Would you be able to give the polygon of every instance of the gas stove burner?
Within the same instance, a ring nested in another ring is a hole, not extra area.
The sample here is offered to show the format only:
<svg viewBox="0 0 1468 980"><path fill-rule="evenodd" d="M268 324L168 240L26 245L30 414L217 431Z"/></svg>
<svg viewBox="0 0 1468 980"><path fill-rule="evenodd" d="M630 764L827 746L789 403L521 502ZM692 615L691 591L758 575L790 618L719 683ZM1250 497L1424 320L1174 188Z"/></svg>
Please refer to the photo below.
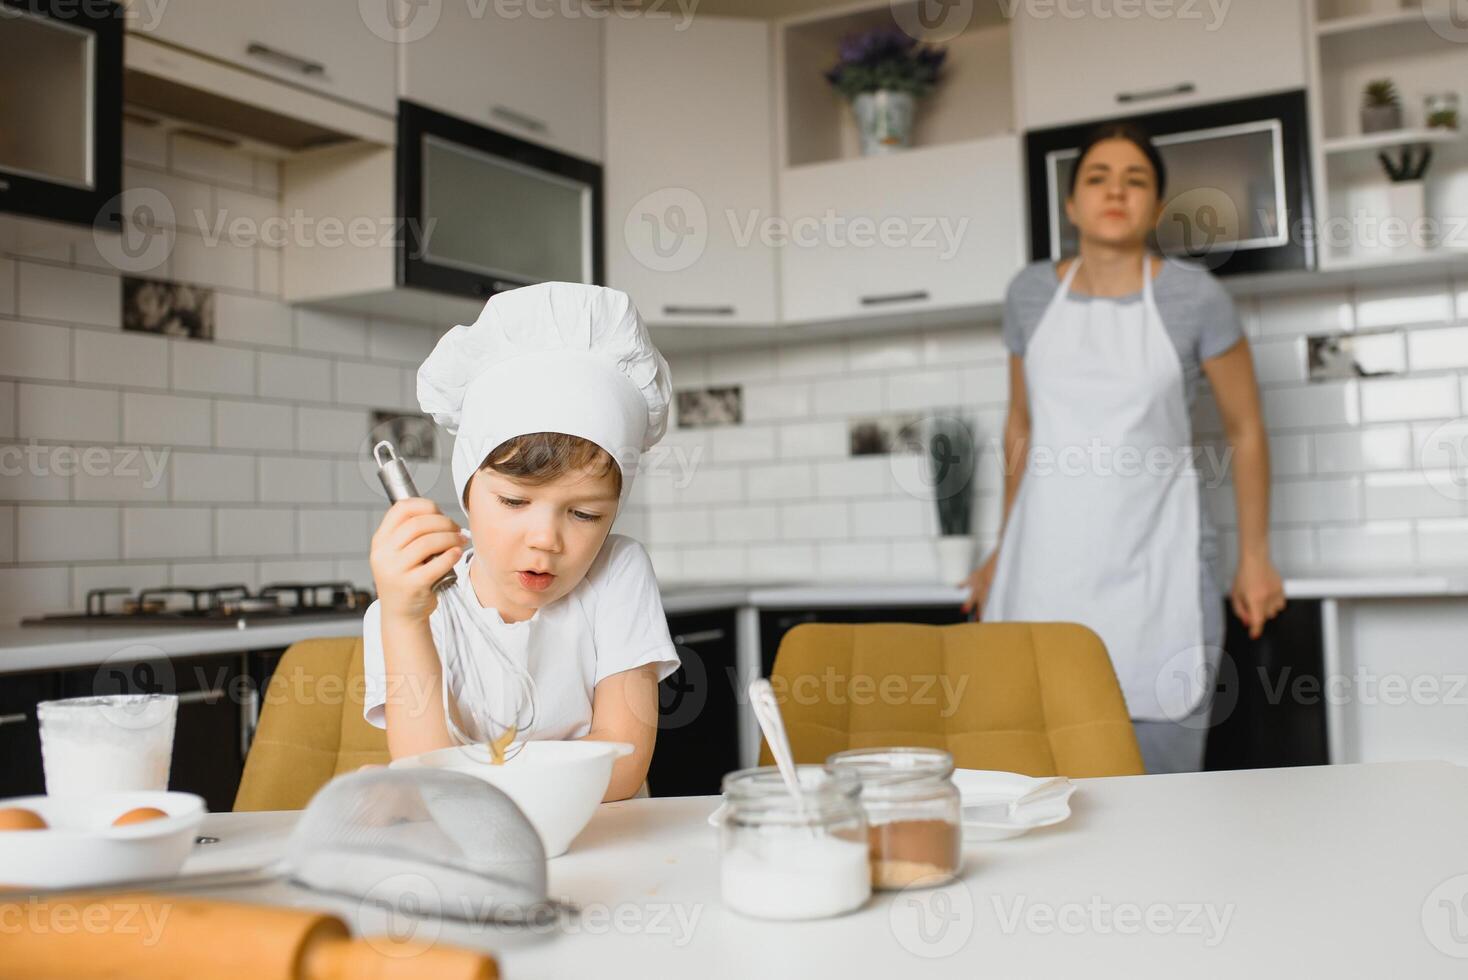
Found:
<svg viewBox="0 0 1468 980"><path fill-rule="evenodd" d="M245 585L237 583L198 588L176 586L148 588L137 592L124 588L97 588L87 592L84 612L45 615L22 620L22 625L144 625L241 626L251 622L273 622L298 619L359 616L373 600L371 594L344 581L270 583L254 593Z"/></svg>

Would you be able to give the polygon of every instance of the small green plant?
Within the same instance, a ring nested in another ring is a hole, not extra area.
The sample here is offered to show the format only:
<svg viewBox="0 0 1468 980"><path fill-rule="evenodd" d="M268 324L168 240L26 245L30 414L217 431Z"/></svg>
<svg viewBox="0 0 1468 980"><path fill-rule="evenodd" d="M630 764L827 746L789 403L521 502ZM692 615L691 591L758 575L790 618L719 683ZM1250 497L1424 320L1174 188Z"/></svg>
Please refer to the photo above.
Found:
<svg viewBox="0 0 1468 980"><path fill-rule="evenodd" d="M889 27L849 35L840 42L838 63L824 74L826 78L848 101L861 94L884 90L908 93L919 98L927 94L937 84L946 55L946 49L929 45L921 45L913 38L897 28Z"/></svg>
<svg viewBox="0 0 1468 980"><path fill-rule="evenodd" d="M1454 109L1440 109L1429 114L1427 120L1427 127L1454 130L1458 129L1458 111Z"/></svg>
<svg viewBox="0 0 1468 980"><path fill-rule="evenodd" d="M1399 94L1394 82L1389 79L1382 79L1369 82L1364 91L1364 105L1368 108L1378 108L1399 107L1401 103Z"/></svg>
<svg viewBox="0 0 1468 980"><path fill-rule="evenodd" d="M1392 183L1401 183L1422 180L1432 160L1433 155L1431 147L1420 148L1420 157L1413 147L1405 147L1400 150L1398 159L1394 161L1384 152L1378 154L1378 158Z"/></svg>

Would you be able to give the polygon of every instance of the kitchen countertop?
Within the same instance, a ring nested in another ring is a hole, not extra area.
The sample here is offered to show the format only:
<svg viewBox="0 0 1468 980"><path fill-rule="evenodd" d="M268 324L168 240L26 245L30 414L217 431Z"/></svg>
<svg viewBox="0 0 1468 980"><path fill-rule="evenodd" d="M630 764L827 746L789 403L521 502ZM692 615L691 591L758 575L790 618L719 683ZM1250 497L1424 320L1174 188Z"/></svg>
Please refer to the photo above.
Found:
<svg viewBox="0 0 1468 980"><path fill-rule="evenodd" d="M302 639L330 636L361 635L361 619L353 616L236 627L227 626L194 628L104 627L0 627L0 672L53 669L99 664L114 656L136 659L159 655L183 656L282 648ZM734 608L787 609L880 606L886 607L959 605L966 596L963 590L939 583L890 585L874 583L724 585L670 584L662 590L664 610L673 615ZM1299 599L1330 598L1349 600L1403 597L1468 597L1468 574L1287 578L1286 596ZM141 652L131 649L138 646L150 648Z"/></svg>

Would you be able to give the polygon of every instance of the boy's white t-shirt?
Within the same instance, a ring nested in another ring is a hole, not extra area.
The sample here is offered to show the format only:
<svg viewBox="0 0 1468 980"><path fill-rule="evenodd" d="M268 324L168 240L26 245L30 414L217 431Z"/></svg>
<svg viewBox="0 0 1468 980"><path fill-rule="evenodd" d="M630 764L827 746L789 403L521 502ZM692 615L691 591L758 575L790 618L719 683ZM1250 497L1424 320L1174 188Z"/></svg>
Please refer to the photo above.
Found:
<svg viewBox="0 0 1468 980"><path fill-rule="evenodd" d="M563 740L581 738L590 732L594 687L607 676L647 664L657 664L659 681L674 673L681 664L669 632L650 558L639 542L623 535L610 533L583 580L569 594L536 611L530 619L506 625L496 608L481 606L470 584L469 567L474 550L467 550L455 567L462 606L515 662L530 673L536 688L536 716L529 738ZM397 699L423 696L405 681L390 685L386 677L379 602L373 601L364 618L365 720L379 728L386 728L385 703L390 692ZM478 670L482 685L450 683L461 725L475 716L463 699L476 686L495 692L503 691L502 670L478 628L457 630L471 645L461 660L466 669ZM446 619L451 604L441 601L430 617L430 628L441 655L445 654Z"/></svg>

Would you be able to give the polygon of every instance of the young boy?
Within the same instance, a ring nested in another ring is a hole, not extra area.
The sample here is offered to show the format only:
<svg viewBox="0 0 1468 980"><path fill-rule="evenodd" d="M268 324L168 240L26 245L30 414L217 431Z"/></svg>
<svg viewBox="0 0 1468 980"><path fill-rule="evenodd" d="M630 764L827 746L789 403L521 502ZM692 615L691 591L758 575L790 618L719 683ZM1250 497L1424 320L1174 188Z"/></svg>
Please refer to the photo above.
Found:
<svg viewBox="0 0 1468 980"><path fill-rule="evenodd" d="M423 408L456 435L452 467L458 499L469 521L469 537L428 499L414 498L392 505L371 541L371 563L378 596L364 619L366 720L387 730L389 749L395 759L455 744L443 713L441 663L450 663L450 708L462 729L484 707L502 719L517 687L489 643L532 677L536 694L534 727L515 738L605 740L632 743L636 751L616 761L606 800L627 799L642 787L652 755L658 718L658 683L679 667L648 555L636 540L608 532L629 491L640 454L662 438L671 388L667 368L628 297L615 289L549 282L492 297L475 324L451 329L418 371L418 395ZM461 603L440 603L431 588L452 568Z"/></svg>

